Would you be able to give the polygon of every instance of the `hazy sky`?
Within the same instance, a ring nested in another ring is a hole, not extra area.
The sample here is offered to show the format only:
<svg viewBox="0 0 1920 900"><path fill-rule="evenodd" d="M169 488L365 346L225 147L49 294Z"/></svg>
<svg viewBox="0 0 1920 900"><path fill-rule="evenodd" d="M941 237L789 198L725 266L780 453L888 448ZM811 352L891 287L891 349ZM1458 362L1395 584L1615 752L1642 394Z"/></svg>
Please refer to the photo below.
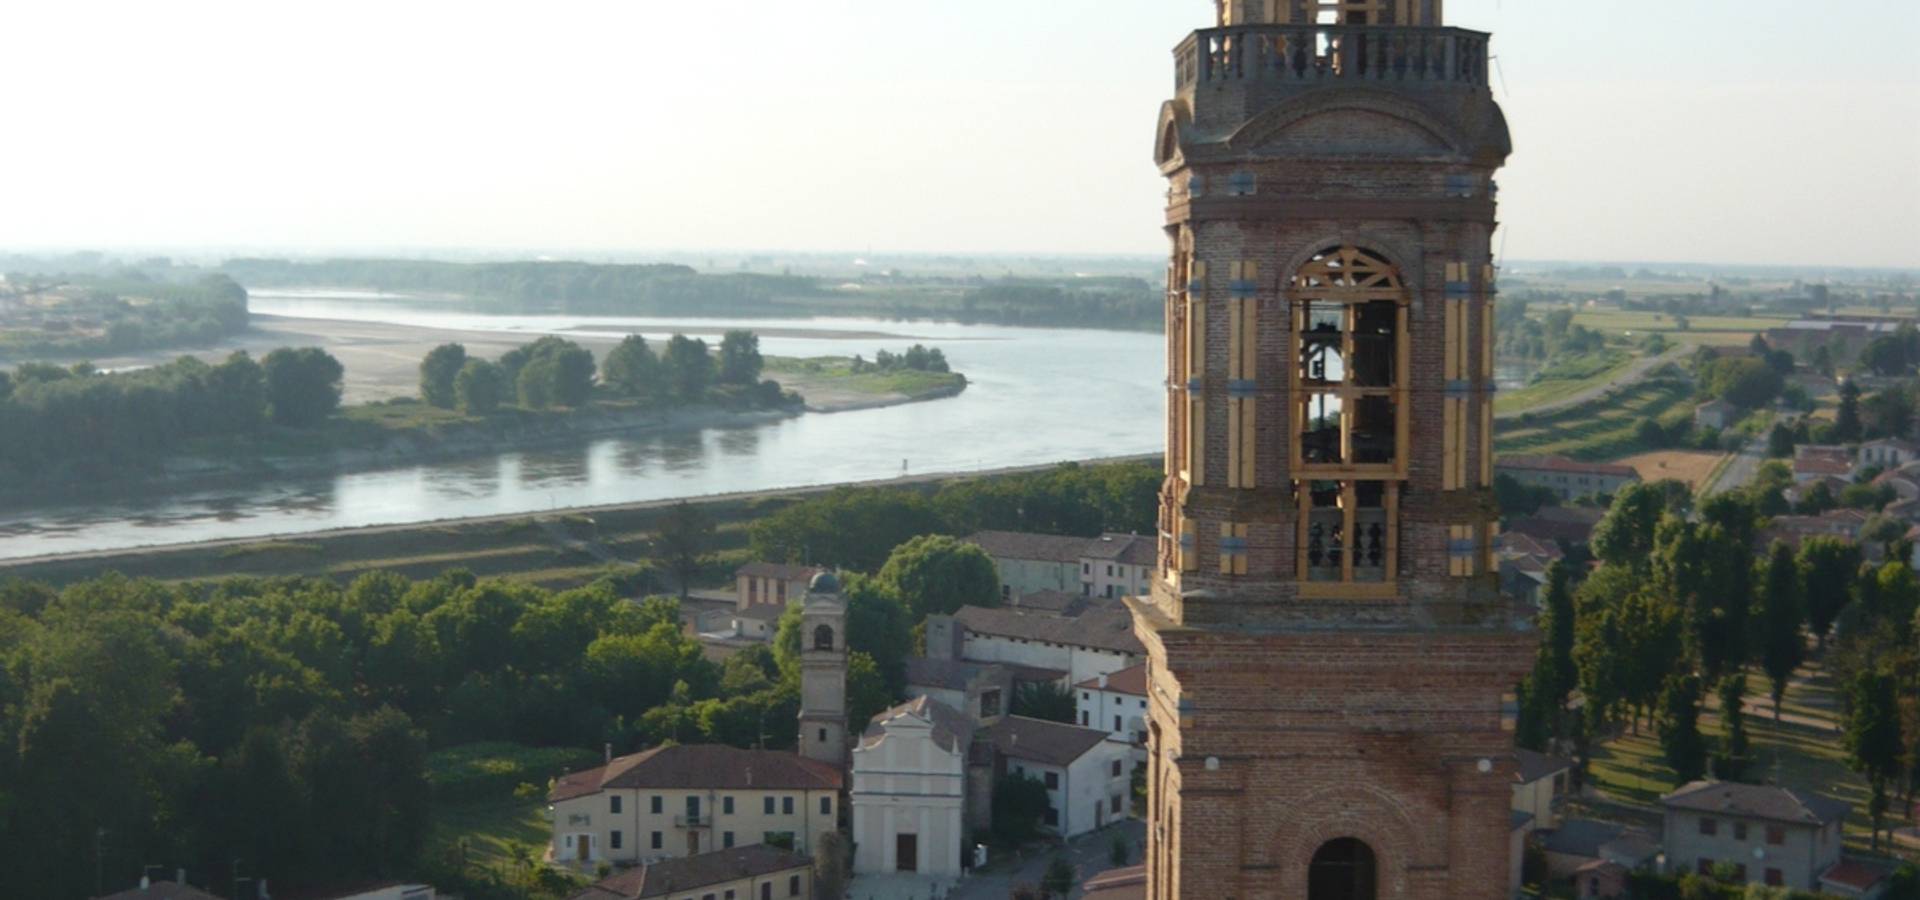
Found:
<svg viewBox="0 0 1920 900"><path fill-rule="evenodd" d="M1172 89L1171 47L1211 15L1207 0L881 0L544 2L105 3L11 3L1 15L0 250L51 246L425 251L459 248L634 252L673 248L1158 254L1162 182L1149 161L1155 113ZM1492 30L1516 151L1500 180L1509 257L1920 266L1920 3L1915 0L1447 0L1449 24Z"/></svg>

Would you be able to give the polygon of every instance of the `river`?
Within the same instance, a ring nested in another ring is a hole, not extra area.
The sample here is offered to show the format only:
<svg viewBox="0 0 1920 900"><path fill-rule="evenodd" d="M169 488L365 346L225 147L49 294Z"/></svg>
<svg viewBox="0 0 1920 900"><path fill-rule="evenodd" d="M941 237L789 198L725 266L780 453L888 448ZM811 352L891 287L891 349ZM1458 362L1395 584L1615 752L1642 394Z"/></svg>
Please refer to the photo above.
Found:
<svg viewBox="0 0 1920 900"><path fill-rule="evenodd" d="M758 425L642 433L535 450L306 479L275 479L221 489L70 503L48 502L0 511L0 559L355 527L887 478L901 475L958 472L1109 456L1154 453L1163 448L1164 342L1152 333L833 318L756 320L485 314L427 300L320 292L260 292L249 302L253 312L275 316L384 323L455 330L604 336L640 332L653 344L675 328L746 328L762 330L762 353L787 356L866 354L883 347L898 353L914 342L938 346L971 383L958 397L880 408L805 415Z"/></svg>

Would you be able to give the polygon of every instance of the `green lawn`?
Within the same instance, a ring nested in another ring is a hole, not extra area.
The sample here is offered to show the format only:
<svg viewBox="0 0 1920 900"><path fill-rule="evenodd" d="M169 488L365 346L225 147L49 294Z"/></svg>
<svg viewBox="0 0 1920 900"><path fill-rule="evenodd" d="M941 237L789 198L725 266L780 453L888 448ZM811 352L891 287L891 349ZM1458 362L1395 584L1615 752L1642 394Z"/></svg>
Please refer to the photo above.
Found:
<svg viewBox="0 0 1920 900"><path fill-rule="evenodd" d="M543 799L474 802L433 804L429 848L456 847L465 840L468 864L485 867L510 867L514 865L514 844L529 846L536 860L540 858L551 838L551 826Z"/></svg>
<svg viewBox="0 0 1920 900"><path fill-rule="evenodd" d="M900 368L884 372L869 369L858 373L852 371L852 357L824 356L803 358L771 357L766 358L765 372L776 380L782 375L799 378L802 382L825 383L834 388L856 393L876 395L899 394L911 397L933 396L956 391L966 384L965 377L957 373L941 373Z"/></svg>
<svg viewBox="0 0 1920 900"><path fill-rule="evenodd" d="M1495 401L1497 414L1509 415L1561 400L1611 381L1633 363L1635 356L1620 350L1608 350L1597 353L1583 354L1570 360L1557 361L1554 365L1540 371L1527 387L1499 393Z"/></svg>
<svg viewBox="0 0 1920 900"><path fill-rule="evenodd" d="M1641 445L1637 431L1642 420L1655 419L1665 425L1691 415L1692 397L1690 386L1678 378L1655 376L1585 402L1543 414L1503 418L1496 423L1496 448L1502 454L1559 454L1587 460L1613 459L1652 448Z"/></svg>

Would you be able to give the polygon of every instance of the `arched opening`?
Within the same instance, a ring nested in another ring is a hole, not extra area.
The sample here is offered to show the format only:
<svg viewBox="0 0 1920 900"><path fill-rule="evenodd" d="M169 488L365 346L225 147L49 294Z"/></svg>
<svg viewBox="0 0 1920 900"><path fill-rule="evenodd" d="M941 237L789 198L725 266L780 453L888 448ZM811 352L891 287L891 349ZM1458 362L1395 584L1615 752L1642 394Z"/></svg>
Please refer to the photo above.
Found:
<svg viewBox="0 0 1920 900"><path fill-rule="evenodd" d="M1376 900L1376 864L1373 851L1366 843L1354 838L1337 838L1322 845L1311 860L1308 876L1308 900Z"/></svg>
<svg viewBox="0 0 1920 900"><path fill-rule="evenodd" d="M831 627L825 624L816 627L814 631L814 650L833 650L833 632Z"/></svg>

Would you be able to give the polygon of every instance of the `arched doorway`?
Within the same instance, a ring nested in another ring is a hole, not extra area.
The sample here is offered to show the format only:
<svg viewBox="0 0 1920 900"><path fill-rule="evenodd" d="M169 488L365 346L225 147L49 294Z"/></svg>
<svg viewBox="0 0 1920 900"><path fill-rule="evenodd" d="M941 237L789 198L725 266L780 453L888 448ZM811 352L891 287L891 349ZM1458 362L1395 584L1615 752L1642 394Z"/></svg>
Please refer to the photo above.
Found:
<svg viewBox="0 0 1920 900"><path fill-rule="evenodd" d="M1354 838L1337 838L1322 845L1316 852L1311 862L1308 875L1308 900L1376 900L1376 865L1374 853L1366 843Z"/></svg>

